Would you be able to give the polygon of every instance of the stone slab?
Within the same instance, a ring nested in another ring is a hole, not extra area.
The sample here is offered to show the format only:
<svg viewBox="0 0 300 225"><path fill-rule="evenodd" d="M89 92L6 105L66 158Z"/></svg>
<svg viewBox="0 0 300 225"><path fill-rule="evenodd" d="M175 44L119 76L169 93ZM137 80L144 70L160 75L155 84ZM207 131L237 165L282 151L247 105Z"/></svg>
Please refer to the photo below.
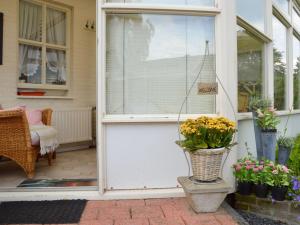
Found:
<svg viewBox="0 0 300 225"><path fill-rule="evenodd" d="M186 192L191 193L228 193L231 189L232 187L229 185L223 180L221 180L215 183L197 183L191 180L190 177L178 177L178 181L182 186L185 190Z"/></svg>
<svg viewBox="0 0 300 225"><path fill-rule="evenodd" d="M219 208L221 204L222 204L228 193L231 188L225 181L221 180L215 183L203 183L199 184L193 181L188 177L178 177L178 181L182 186L184 190L186 195L187 201L196 213L209 213L216 212Z"/></svg>

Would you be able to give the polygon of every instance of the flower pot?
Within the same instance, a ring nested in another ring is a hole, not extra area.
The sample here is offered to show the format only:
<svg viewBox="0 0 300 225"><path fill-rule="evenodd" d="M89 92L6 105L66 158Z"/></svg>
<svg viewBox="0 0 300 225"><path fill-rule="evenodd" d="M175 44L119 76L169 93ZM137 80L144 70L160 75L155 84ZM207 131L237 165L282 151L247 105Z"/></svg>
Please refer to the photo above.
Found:
<svg viewBox="0 0 300 225"><path fill-rule="evenodd" d="M288 191L288 187L272 187L272 198L277 201L284 201L286 197L286 195Z"/></svg>
<svg viewBox="0 0 300 225"><path fill-rule="evenodd" d="M252 191L252 186L254 185L250 182L238 182L238 193L242 195L251 195Z"/></svg>
<svg viewBox="0 0 300 225"><path fill-rule="evenodd" d="M195 180L202 181L213 181L217 180L220 174L220 172L222 161L223 155L227 149L223 148L219 148L217 149L201 149L194 152L190 152L191 164L192 165L193 177Z"/></svg>
<svg viewBox="0 0 300 225"><path fill-rule="evenodd" d="M252 113L253 119L254 128L255 140L256 145L257 157L258 160L262 159L264 155L263 155L261 136L261 129L258 125L256 121L256 119L258 116L257 112L253 111Z"/></svg>
<svg viewBox="0 0 300 225"><path fill-rule="evenodd" d="M256 184L255 187L255 193L256 197L261 198L266 198L268 194L269 190L269 186L265 184Z"/></svg>
<svg viewBox="0 0 300 225"><path fill-rule="evenodd" d="M268 131L263 131L262 129L261 136L262 146L263 154L264 158L265 158L274 162L275 162L276 156L276 136L277 132L276 130Z"/></svg>
<svg viewBox="0 0 300 225"><path fill-rule="evenodd" d="M286 165L289 158L290 157L291 149L283 146L280 146L279 144L278 149L278 163L284 165Z"/></svg>

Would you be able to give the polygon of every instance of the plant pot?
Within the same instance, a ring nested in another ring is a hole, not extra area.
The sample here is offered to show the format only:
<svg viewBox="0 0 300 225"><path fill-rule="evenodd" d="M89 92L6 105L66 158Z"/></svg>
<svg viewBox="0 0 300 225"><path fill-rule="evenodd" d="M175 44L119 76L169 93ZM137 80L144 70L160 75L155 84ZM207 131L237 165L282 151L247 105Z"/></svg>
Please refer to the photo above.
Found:
<svg viewBox="0 0 300 225"><path fill-rule="evenodd" d="M254 129L255 139L257 155L257 159L260 160L262 159L264 155L263 154L262 146L261 135L261 129L258 125L256 119L258 116L257 112L253 111L252 113L253 119Z"/></svg>
<svg viewBox="0 0 300 225"><path fill-rule="evenodd" d="M219 148L217 149L204 149L198 150L194 152L190 152L191 163L193 172L193 177L195 180L202 181L213 181L217 180L220 174L220 172L222 161L223 155L227 149L223 148Z"/></svg>
<svg viewBox="0 0 300 225"><path fill-rule="evenodd" d="M262 148L263 152L263 156L264 158L272 161L275 162L276 156L276 136L277 132L276 130L268 131L264 131L262 130L261 134Z"/></svg>
<svg viewBox="0 0 300 225"><path fill-rule="evenodd" d="M242 195L251 195L252 191L253 183L249 182L238 182L238 193Z"/></svg>
<svg viewBox="0 0 300 225"><path fill-rule="evenodd" d="M279 145L278 148L278 163L283 165L287 165L287 162L290 156L291 150L291 148L289 148L282 146Z"/></svg>
<svg viewBox="0 0 300 225"><path fill-rule="evenodd" d="M277 201L284 201L286 199L286 195L288 191L288 187L272 187L272 198Z"/></svg>
<svg viewBox="0 0 300 225"><path fill-rule="evenodd" d="M261 198L266 198L268 194L269 190L269 186L265 184L256 184L255 187L255 193L256 197Z"/></svg>

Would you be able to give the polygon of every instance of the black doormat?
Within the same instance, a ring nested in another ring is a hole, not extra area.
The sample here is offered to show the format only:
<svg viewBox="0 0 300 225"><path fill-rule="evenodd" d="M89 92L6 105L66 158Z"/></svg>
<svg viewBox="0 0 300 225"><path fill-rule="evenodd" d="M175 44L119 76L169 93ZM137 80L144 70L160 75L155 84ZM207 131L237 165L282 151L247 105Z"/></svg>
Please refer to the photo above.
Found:
<svg viewBox="0 0 300 225"><path fill-rule="evenodd" d="M61 201L38 201L16 202L4 202L0 204L0 224L73 224L79 223L82 214L86 204L86 200L63 200Z"/></svg>

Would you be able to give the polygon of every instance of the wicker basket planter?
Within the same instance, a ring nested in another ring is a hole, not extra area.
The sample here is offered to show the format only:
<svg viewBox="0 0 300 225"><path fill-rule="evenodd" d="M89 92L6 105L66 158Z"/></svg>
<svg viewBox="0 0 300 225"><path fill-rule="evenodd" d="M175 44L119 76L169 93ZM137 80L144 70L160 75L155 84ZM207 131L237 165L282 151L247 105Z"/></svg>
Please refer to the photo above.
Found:
<svg viewBox="0 0 300 225"><path fill-rule="evenodd" d="M210 181L214 181L218 179L219 178L222 161L223 155L226 151L226 149L224 148L219 148L217 149L204 149L198 150L194 152L190 152L191 163L193 172L193 178L196 180L209 182Z"/></svg>

